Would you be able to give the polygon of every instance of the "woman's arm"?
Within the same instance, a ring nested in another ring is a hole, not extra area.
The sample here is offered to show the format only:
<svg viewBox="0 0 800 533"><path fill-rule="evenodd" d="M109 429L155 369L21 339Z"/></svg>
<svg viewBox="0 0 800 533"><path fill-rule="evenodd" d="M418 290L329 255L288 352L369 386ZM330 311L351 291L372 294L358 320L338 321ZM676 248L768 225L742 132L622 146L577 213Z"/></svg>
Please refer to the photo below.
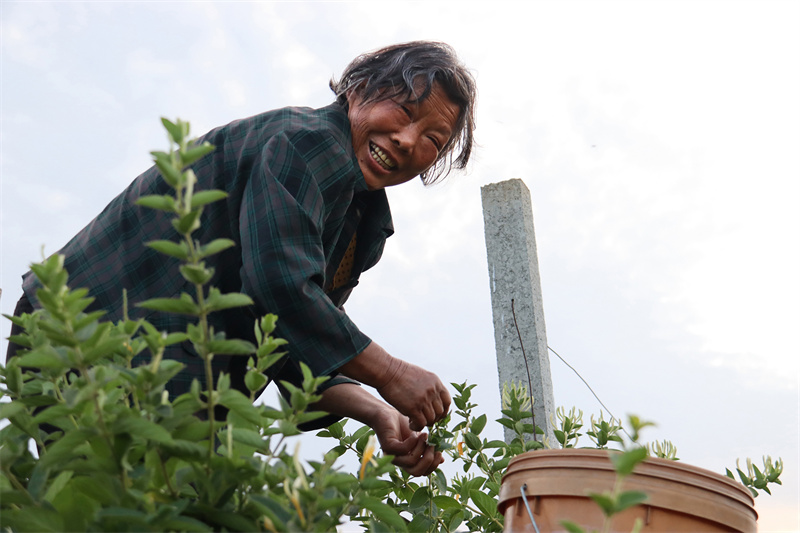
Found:
<svg viewBox="0 0 800 533"><path fill-rule="evenodd" d="M434 374L422 368L392 356L376 343L372 341L364 351L340 367L338 371L348 377L375 388L382 397L404 415L408 416L411 429L419 431L439 420L448 413L451 400L449 393L439 378Z"/></svg>

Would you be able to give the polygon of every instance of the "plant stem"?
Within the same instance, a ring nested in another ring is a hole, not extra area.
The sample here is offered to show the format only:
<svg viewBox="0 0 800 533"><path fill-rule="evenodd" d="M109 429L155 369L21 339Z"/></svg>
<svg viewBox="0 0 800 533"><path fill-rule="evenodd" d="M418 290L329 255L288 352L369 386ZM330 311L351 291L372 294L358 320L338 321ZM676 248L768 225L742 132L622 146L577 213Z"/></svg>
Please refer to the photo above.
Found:
<svg viewBox="0 0 800 533"><path fill-rule="evenodd" d="M623 477L618 474L616 478L615 483L612 494L613 501L617 501L622 489ZM611 531L612 521L613 514L605 517L602 530L602 533L608 533Z"/></svg>
<svg viewBox="0 0 800 533"><path fill-rule="evenodd" d="M114 455L114 444L112 436L107 427L101 406L99 402L99 396L96 389L92 395L92 399L102 435L111 453L112 458ZM120 471L120 478L123 488L127 488L128 484L127 471L123 466L119 465ZM84 378L86 379L87 383L91 385L93 381L87 367L82 365L79 369Z"/></svg>
<svg viewBox="0 0 800 533"><path fill-rule="evenodd" d="M41 504L35 500L30 494L25 486L21 484L14 474L5 466L1 469L6 475L15 489L23 493L29 499L31 503L38 507L41 507Z"/></svg>
<svg viewBox="0 0 800 533"><path fill-rule="evenodd" d="M485 516L497 525L503 529L503 523L496 518L492 516L488 516L478 509L473 507L467 503L468 504L464 504L464 507L472 512L477 515Z"/></svg>
<svg viewBox="0 0 800 533"><path fill-rule="evenodd" d="M160 450L156 450L159 459L159 463L161 470L163 476L168 489L173 498L177 498L180 496L172 485L170 477L167 472L165 463L161 455Z"/></svg>
<svg viewBox="0 0 800 533"><path fill-rule="evenodd" d="M59 403L65 404L66 400L64 399L60 388L58 384L60 380L65 378L53 378L52 382L54 386L54 392ZM73 424L76 429L79 425L73 414L69 413L68 418Z"/></svg>
<svg viewBox="0 0 800 533"><path fill-rule="evenodd" d="M200 310L199 317L199 324L201 331L201 340L199 354L203 360L206 378L207 398L207 415L209 422L209 459L214 456L214 425L215 389L212 365L213 353L207 349L210 342L210 332L208 322L208 312L205 307L203 284L195 283L197 305ZM190 234L186 233L184 238L189 250L189 264L196 266L200 263L195 244ZM179 199L179 205L183 205L180 201L180 194L183 188L179 186L177 190ZM206 470L210 474L210 465L206 464ZM184 212L189 213L189 205Z"/></svg>
<svg viewBox="0 0 800 533"><path fill-rule="evenodd" d="M277 450L278 450L285 439L285 435L281 434L281 436L278 442L274 448L274 449L270 450L270 455L266 457L266 458L264 462L265 465L269 464L270 461L275 458L275 454Z"/></svg>

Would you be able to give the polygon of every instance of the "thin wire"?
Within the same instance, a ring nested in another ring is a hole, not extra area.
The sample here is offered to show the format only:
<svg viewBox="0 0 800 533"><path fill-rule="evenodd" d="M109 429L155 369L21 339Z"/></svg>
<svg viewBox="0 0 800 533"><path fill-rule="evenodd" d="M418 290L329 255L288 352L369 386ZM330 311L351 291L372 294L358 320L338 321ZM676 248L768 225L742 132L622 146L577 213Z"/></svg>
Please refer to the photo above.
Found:
<svg viewBox="0 0 800 533"><path fill-rule="evenodd" d="M592 394L600 404L604 408L611 418L621 422L621 420L615 417L594 391L588 383L580 374L577 370L573 367L561 356L553 349L548 345L547 348L554 354L568 367L580 378ZM622 427L622 431L630 438L631 438L630 434Z"/></svg>
<svg viewBox="0 0 800 533"><path fill-rule="evenodd" d="M536 438L536 426L534 409L533 390L529 367L522 340L516 317L514 305L514 300L512 297L511 302L511 309L513 318L521 348L527 374L529 395L531 399L531 411L533 431L533 438L534 442L538 442Z"/></svg>

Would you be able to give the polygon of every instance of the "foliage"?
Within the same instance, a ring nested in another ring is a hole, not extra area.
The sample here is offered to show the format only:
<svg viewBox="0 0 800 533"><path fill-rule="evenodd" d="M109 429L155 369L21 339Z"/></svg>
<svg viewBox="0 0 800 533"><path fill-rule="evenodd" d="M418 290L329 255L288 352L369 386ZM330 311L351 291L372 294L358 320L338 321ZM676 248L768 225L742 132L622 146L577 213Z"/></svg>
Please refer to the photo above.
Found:
<svg viewBox="0 0 800 533"><path fill-rule="evenodd" d="M463 472L448 480L440 469L420 483L398 468L388 472L388 481L376 495L384 500L386 505L405 519L409 531L441 531L448 532L465 527L470 531L503 531L503 518L496 508L502 475L511 459L524 451L542 447L541 443L524 442L524 434L533 432L533 426L524 420L530 420L530 413L522 410L526 400L525 395L510 392L507 409L503 409L504 416L497 421L515 431L516 435L510 444L497 440L490 440L480 437L488 422L485 413L477 416L472 411L478 406L470 401L474 385L452 383L456 393L453 398L455 409L446 419L436 424L429 432L428 442L445 452L453 461L461 464ZM333 451L343 454L349 450L357 454L363 464L363 449L371 432L368 428L361 428L352 435L345 434L343 420L320 432L317 436L335 438L338 442ZM365 521L369 516L358 512L350 516L353 521Z"/></svg>
<svg viewBox="0 0 800 533"><path fill-rule="evenodd" d="M37 294L42 309L19 317L7 317L26 331L9 339L25 348L0 371L0 417L6 425L0 429L0 529L15 531L332 531L347 517L370 531L502 531L503 519L496 508L502 475L513 456L548 446L533 423L530 395L522 385L504 386L499 424L514 435L510 443L482 437L488 421L472 401L473 385L454 383L453 412L429 429L428 442L449 456L462 471L448 479L441 470L424 479L414 479L390 463L392 458L377 454L374 433L366 426L347 432L345 419L317 433L336 442L320 461L301 462L298 448L288 451L287 438L300 433L299 426L323 415L308 409L321 397L316 392L326 378L316 378L303 366L303 384L282 383L288 392L277 408L253 403L268 381L266 372L282 358L285 341L272 337L277 317L268 314L255 324L256 345L213 331L208 322L209 313L252 303L245 294L223 293L208 284L214 274L206 259L234 245L225 239L199 244L191 235L201 225L203 206L226 197L224 191L195 191L196 178L189 166L214 148L189 141L189 124L162 120L171 141L169 152L153 152L153 159L175 194L141 197L138 204L169 213L180 239L152 241L146 245L181 262L179 273L194 289L193 295L147 300L141 307L193 316L196 320L182 332L162 332L144 320L129 320L125 301L120 322L102 322L103 311L88 311L93 301L85 289L70 289L62 257L55 255L31 267L42 285ZM630 473L648 449L637 445L625 449L619 421L592 417L586 434L597 448L623 444L623 451L611 456L620 478ZM187 393L171 399L164 386L183 366L163 356L167 346L190 341L204 362L205 384L195 381ZM231 388L229 375L211 373L213 357L222 354L248 358L245 382L249 396ZM561 447L576 447L583 427L582 411L557 409L556 439ZM783 462L766 459L762 471L748 462L747 472L737 469L741 480L755 491L778 481ZM643 495L620 491L619 483L612 491L592 496L608 516L640 501ZM361 467L348 473L335 463L345 454L355 454ZM635 444L645 423L631 416L631 442ZM675 454L671 444L663 443L650 447L657 454ZM228 410L222 417L216 406Z"/></svg>
<svg viewBox="0 0 800 533"><path fill-rule="evenodd" d="M155 162L175 195L141 197L139 204L170 213L181 240L148 242L152 248L181 260L180 275L195 288L195 294L145 301L142 307L194 316L197 320L183 332L162 332L143 320L129 321L127 311L118 323L101 322L102 311L85 313L92 302L85 289L70 290L62 256L55 255L32 267L42 286L37 293L42 309L11 320L25 328L25 334L10 338L25 349L0 370L4 403L0 403L0 415L7 423L0 431L0 528L15 531L333 531L350 506L371 511L370 521L396 527L404 521L366 488L391 467L389 458L375 458L375 467L362 474L361 481L334 468L335 452L304 468L296 451L288 453L285 438L300 433L298 426L322 416L307 409L320 398L315 392L325 378L314 378L306 367L301 386L284 383L289 392L278 408L252 404L255 395L267 382L264 372L281 358L282 341L271 336L277 318L269 314L256 324L257 346L211 330L206 317L214 311L251 303L243 294L223 294L206 284L214 274L204 260L234 244L230 241L196 242L190 236L200 225L203 206L226 196L222 191L194 191L196 177L187 166L212 150L212 146L191 144L187 122L162 120L171 140L170 152L153 152ZM163 357L165 347L178 342L191 342L205 364L205 387L195 380L188 393L170 399L164 385L181 370L181 364ZM248 357L247 385L250 397L230 387L230 376L211 374L211 362L217 353ZM215 405L228 409L224 419L218 418ZM148 359L147 364L133 365L137 354Z"/></svg>
<svg viewBox="0 0 800 533"><path fill-rule="evenodd" d="M774 462L769 456L763 457L763 465L761 469L752 464L751 458L747 458L746 462L747 468L746 472L742 471L737 458L736 467L736 471L741 482L750 490L754 497L758 496L758 490L771 494L768 485L771 483L781 485L779 477L783 470L783 462L780 458ZM726 475L732 479L736 479L730 469L726 469Z"/></svg>

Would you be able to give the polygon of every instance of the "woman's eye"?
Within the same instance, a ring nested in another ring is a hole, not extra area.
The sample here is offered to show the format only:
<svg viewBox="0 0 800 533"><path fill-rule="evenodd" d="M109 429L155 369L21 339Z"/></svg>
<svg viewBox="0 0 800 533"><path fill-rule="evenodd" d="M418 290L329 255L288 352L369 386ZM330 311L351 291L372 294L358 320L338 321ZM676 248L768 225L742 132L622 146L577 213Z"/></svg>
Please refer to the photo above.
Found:
<svg viewBox="0 0 800 533"><path fill-rule="evenodd" d="M401 104L398 103L398 106L404 113L409 119L412 118L412 114L410 109L405 105Z"/></svg>
<svg viewBox="0 0 800 533"><path fill-rule="evenodd" d="M436 137L430 136L429 137L429 138L432 142L438 151L441 150L441 144Z"/></svg>

